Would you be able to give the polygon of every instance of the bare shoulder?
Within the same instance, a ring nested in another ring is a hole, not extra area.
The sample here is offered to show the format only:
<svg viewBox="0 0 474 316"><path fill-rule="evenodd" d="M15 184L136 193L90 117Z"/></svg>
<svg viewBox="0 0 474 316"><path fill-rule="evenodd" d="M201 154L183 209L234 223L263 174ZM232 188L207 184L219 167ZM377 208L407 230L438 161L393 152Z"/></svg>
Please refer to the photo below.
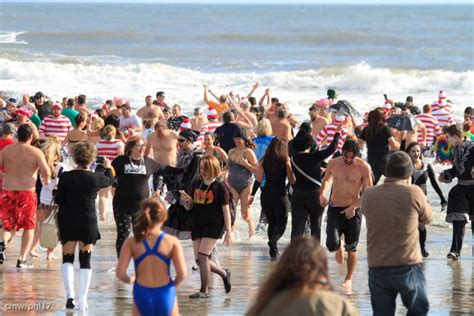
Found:
<svg viewBox="0 0 474 316"><path fill-rule="evenodd" d="M370 166L367 162L362 159L358 157L356 159L357 164L360 169L364 171L371 170L371 168Z"/></svg>

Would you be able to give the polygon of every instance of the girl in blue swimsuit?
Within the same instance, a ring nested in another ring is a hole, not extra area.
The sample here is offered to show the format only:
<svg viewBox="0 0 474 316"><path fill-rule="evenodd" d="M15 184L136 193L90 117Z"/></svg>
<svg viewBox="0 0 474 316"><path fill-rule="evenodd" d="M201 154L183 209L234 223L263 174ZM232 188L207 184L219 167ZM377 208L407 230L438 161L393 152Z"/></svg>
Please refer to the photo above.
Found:
<svg viewBox="0 0 474 316"><path fill-rule="evenodd" d="M125 283L134 283L133 295L134 299L133 315L155 315L166 316L179 314L176 296L176 289L182 282L186 276L186 267L182 248L178 239L170 235L165 234L161 229L163 223L167 218L167 211L162 202L157 198L150 198L144 202L141 212L133 229L134 236L126 240L121 251L116 273L117 277ZM135 273L129 276L126 271L132 257L135 264ZM173 262L176 272L176 277L173 281L170 274L171 260Z"/></svg>

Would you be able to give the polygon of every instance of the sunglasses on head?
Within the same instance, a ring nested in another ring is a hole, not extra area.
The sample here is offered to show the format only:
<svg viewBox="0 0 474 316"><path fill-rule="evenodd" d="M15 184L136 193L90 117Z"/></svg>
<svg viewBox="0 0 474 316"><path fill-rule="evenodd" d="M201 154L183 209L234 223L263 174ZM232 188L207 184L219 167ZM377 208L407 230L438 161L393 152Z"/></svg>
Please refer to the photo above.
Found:
<svg viewBox="0 0 474 316"><path fill-rule="evenodd" d="M179 137L178 142L185 142L186 140L187 139L180 138Z"/></svg>

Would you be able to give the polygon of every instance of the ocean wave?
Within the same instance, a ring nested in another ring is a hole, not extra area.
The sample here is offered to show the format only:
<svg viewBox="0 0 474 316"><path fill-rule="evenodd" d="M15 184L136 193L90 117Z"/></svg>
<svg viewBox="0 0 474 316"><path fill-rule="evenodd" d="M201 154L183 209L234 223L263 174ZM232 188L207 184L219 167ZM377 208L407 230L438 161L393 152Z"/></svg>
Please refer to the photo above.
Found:
<svg viewBox="0 0 474 316"><path fill-rule="evenodd" d="M241 91L243 96L254 82L259 82L262 87L271 87L275 94L285 102L290 102L295 105L295 112L306 115L306 106L316 98L324 96L327 88L332 87L341 92L341 96L355 102L363 111L366 107L383 104L382 94L386 93L400 102L408 95L414 95L418 104L436 100L436 91L440 89L446 90L455 103L469 105L473 98L474 74L472 70L458 72L443 70L412 70L375 68L364 62L347 67L335 67L301 71L208 73L190 69L176 67L160 63L131 63L126 65L112 64L95 64L90 61L78 63L76 58L64 59L57 62L45 61L16 61L0 57L0 86L7 90L22 91L42 90L46 93L60 97L67 95L74 95L80 92L93 96L101 100L115 96L125 96L141 104L144 96L159 90L166 90L177 97L172 100L191 107L202 102L202 83L209 83L217 93L226 93L231 90ZM455 110L462 115L463 107Z"/></svg>
<svg viewBox="0 0 474 316"><path fill-rule="evenodd" d="M17 41L17 37L20 35L28 33L26 32L12 32L0 31L0 44L21 44L25 45L29 43L26 41Z"/></svg>

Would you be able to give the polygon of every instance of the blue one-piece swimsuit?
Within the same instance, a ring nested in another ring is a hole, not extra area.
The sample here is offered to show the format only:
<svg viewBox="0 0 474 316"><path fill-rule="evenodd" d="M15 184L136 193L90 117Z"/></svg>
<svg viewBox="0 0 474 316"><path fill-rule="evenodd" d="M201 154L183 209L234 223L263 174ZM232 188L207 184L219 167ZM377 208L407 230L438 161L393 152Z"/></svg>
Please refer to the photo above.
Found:
<svg viewBox="0 0 474 316"><path fill-rule="evenodd" d="M171 314L175 303L176 295L176 288L170 276L170 282L166 285L154 288L142 286L135 282L133 291L134 301L138 310L141 315L154 315L167 316ZM160 258L168 267L168 275L170 275L170 269L171 259L158 252L159 246L165 234L166 233L161 233L152 249L146 240L143 241L146 251L135 260L135 270L137 270L139 264L147 257L151 255Z"/></svg>

